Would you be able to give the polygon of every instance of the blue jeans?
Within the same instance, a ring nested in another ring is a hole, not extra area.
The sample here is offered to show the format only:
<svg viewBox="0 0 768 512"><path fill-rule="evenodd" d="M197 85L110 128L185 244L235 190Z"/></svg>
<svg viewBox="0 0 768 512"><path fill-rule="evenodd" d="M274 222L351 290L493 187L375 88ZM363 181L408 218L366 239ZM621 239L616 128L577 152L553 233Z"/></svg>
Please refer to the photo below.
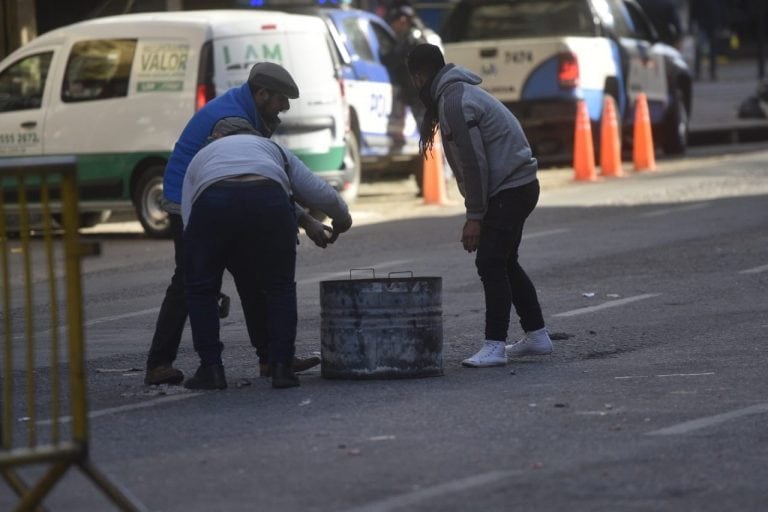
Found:
<svg viewBox="0 0 768 512"><path fill-rule="evenodd" d="M295 274L297 226L293 207L287 195L280 185L272 181L241 182L221 181L207 188L195 201L184 234L185 289L194 346L203 365L221 364L222 345L219 334L220 330L217 300L224 270L228 270L233 276L245 317L251 341L255 345L263 325L260 321L266 317L266 330L269 346L269 362L290 364L294 356L297 318Z"/></svg>
<svg viewBox="0 0 768 512"><path fill-rule="evenodd" d="M522 236L525 221L537 204L540 190L538 179L528 184L515 188L503 190L490 198L487 211L483 219L480 240L476 258L476 265L484 287L486 307L486 317L485 336L487 340L505 341L507 338L511 309L513 305L520 320L520 324L525 332L541 329L545 326L535 287L518 262L518 251Z"/></svg>

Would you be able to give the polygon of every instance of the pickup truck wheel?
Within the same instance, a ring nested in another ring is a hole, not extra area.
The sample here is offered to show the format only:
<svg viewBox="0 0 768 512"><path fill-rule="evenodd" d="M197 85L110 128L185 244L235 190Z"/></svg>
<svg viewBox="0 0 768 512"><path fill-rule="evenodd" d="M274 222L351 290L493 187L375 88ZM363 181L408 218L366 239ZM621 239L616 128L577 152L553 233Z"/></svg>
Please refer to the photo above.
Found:
<svg viewBox="0 0 768 512"><path fill-rule="evenodd" d="M687 147L689 123L689 119L682 91L678 87L673 94L669 110L667 114L663 128L663 138L661 142L664 152L669 155L676 155L683 154Z"/></svg>
<svg viewBox="0 0 768 512"><path fill-rule="evenodd" d="M163 173L164 169L162 165L152 165L145 170L137 181L132 195L138 219L148 236L154 238L170 238L170 221L167 213L161 207L163 196Z"/></svg>
<svg viewBox="0 0 768 512"><path fill-rule="evenodd" d="M341 195L344 200L351 203L357 197L361 180L362 166L358 138L355 132L351 131L346 138L346 146L343 164L344 168L347 172L346 177L350 180L345 183L345 188L341 191Z"/></svg>

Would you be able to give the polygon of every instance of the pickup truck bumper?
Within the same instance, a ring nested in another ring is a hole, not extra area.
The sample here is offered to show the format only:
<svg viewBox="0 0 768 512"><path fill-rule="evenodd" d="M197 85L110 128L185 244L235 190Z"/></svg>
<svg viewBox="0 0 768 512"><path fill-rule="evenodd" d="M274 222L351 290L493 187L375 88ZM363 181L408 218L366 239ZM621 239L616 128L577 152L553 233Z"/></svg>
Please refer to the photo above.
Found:
<svg viewBox="0 0 768 512"><path fill-rule="evenodd" d="M531 146L535 157L559 162L572 160L576 109L576 101L562 100L529 100L522 102L508 102L504 104L515 115L520 122Z"/></svg>

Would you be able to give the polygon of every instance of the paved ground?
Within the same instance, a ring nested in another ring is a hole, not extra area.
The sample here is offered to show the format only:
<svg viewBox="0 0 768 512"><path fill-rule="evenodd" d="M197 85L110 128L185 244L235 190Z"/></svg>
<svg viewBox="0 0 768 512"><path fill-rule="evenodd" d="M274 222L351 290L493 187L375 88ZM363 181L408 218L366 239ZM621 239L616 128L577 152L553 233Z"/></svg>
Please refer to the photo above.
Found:
<svg viewBox="0 0 768 512"><path fill-rule="evenodd" d="M690 127L692 144L709 144L721 136L719 142L750 140L766 140L768 136L768 119L739 119L738 114L739 105L749 97L755 95L759 83L757 62L753 60L739 59L720 63L718 80L713 82L707 79L703 79L694 83L693 101Z"/></svg>

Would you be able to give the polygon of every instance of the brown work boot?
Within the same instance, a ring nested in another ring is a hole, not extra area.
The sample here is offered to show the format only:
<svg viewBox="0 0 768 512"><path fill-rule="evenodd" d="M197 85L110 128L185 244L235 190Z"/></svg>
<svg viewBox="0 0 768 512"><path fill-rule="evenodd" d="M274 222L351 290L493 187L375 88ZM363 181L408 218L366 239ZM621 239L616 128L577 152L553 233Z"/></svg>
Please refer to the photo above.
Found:
<svg viewBox="0 0 768 512"><path fill-rule="evenodd" d="M180 384L184 378L183 372L174 368L170 365L164 365L150 369L148 368L145 373L144 384L147 385L159 385L163 384L176 385Z"/></svg>
<svg viewBox="0 0 768 512"><path fill-rule="evenodd" d="M316 356L309 356L311 357L304 358L294 357L291 365L293 372L298 373L305 371L319 364L320 362L320 358ZM259 365L260 377L271 377L271 373L269 365L265 363L260 363Z"/></svg>

